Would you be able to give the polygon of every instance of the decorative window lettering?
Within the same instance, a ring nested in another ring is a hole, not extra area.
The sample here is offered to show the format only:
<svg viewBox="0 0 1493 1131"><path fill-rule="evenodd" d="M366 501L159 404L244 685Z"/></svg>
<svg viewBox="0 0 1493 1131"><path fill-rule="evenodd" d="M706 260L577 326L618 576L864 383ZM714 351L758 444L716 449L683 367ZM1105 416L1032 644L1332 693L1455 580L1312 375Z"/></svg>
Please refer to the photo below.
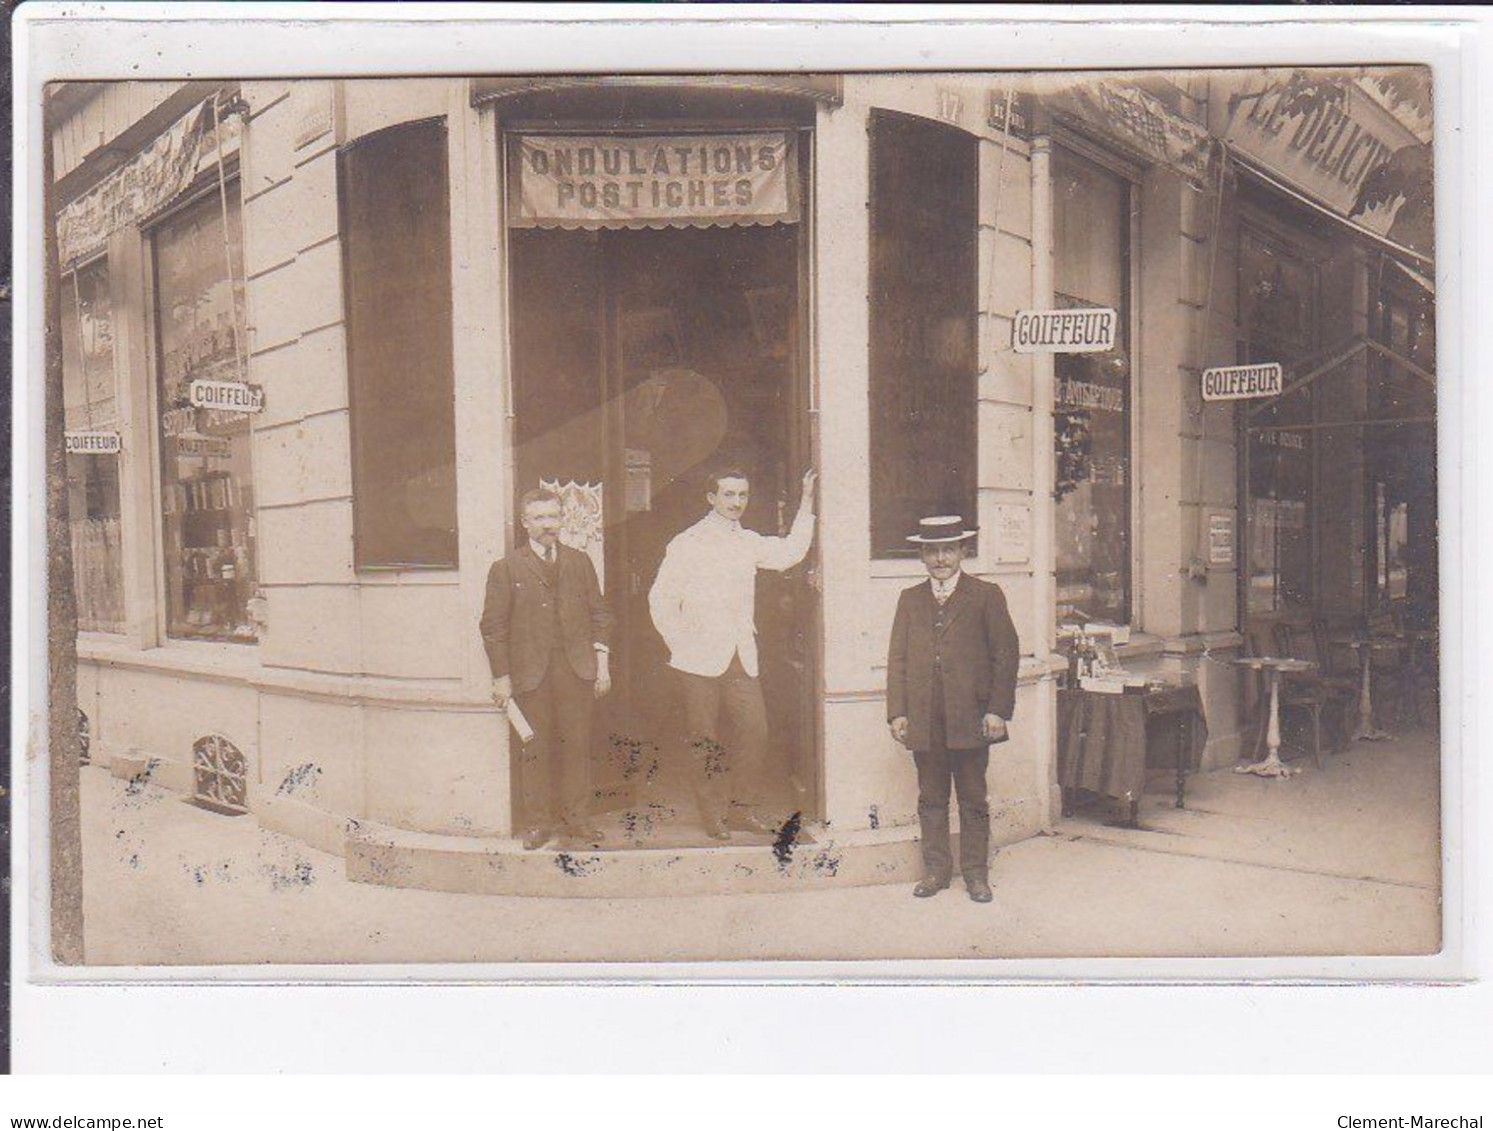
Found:
<svg viewBox="0 0 1493 1131"><path fill-rule="evenodd" d="M1125 412L1125 389L1068 378L1058 379L1056 403L1059 408L1090 409L1112 412Z"/></svg>

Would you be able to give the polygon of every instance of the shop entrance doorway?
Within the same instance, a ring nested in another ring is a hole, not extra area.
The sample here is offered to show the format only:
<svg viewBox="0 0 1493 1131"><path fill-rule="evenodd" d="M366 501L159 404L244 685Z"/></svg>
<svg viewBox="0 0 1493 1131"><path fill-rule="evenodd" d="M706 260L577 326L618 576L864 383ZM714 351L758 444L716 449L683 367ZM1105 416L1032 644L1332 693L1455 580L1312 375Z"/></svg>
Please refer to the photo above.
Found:
<svg viewBox="0 0 1493 1131"><path fill-rule="evenodd" d="M540 483L560 487L570 524L564 540L591 553L617 621L611 661L615 689L598 708L592 772L598 822L616 847L704 843L682 729L679 693L648 609L648 594L670 539L706 515L707 474L721 465L739 466L749 473L752 495L742 524L764 534L786 534L799 503L799 479L812 458L801 301L805 251L797 222L758 226L596 230L524 229L511 231L509 263L515 498ZM760 673L770 726L769 750L758 780L744 784L775 811L814 816L819 805L816 692L819 612L812 579L817 543L804 563L782 574L759 572L756 604Z"/></svg>

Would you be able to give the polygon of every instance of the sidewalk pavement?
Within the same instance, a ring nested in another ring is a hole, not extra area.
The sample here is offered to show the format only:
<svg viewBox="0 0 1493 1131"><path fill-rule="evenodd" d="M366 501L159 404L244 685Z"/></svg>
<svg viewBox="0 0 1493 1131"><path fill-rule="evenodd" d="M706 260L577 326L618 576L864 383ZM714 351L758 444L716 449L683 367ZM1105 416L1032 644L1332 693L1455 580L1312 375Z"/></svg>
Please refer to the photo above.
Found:
<svg viewBox="0 0 1493 1131"><path fill-rule="evenodd" d="M1384 744L1356 743L1317 772L1308 762L1289 779L1268 780L1221 771L1192 778L1184 811L1173 810L1169 780L1158 778L1141 806L1141 830L1116 829L1085 819L1065 819L1054 832L1004 849L993 864L994 904L975 905L959 884L929 900L914 900L907 885L750 895L590 900L466 895L377 887L347 881L342 860L258 826L252 816L229 818L207 812L154 785L125 783L97 767L83 768L86 957L89 964L439 963L744 959L1181 957L1426 954L1439 949L1439 763L1434 734L1414 733Z"/></svg>

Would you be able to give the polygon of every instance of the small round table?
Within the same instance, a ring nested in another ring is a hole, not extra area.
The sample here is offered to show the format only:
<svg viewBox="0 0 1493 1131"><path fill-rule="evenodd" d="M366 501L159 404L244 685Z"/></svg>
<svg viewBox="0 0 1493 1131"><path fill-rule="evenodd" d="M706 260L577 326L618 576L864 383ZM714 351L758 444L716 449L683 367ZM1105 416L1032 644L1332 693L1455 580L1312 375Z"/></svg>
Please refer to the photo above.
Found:
<svg viewBox="0 0 1493 1131"><path fill-rule="evenodd" d="M1247 669L1266 673L1268 684L1268 723L1266 731L1267 757L1261 761L1235 767L1235 773L1250 773L1266 777L1287 777L1292 772L1280 760L1279 688L1283 673L1301 673L1317 669L1315 662L1282 657L1237 657L1232 663Z"/></svg>
<svg viewBox="0 0 1493 1131"><path fill-rule="evenodd" d="M1352 736L1353 740L1380 741L1393 740L1393 735L1377 727L1374 722L1371 681L1372 656L1376 653L1402 653L1405 646L1401 640L1388 637L1370 637L1358 636L1346 642L1358 653L1360 666L1360 687L1358 704L1359 718L1356 730Z"/></svg>

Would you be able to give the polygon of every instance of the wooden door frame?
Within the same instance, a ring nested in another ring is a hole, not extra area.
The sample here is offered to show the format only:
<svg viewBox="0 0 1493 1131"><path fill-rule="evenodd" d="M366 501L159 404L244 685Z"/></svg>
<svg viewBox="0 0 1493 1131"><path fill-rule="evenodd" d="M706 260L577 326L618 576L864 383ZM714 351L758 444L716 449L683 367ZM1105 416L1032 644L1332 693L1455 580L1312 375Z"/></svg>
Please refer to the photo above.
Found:
<svg viewBox="0 0 1493 1131"><path fill-rule="evenodd" d="M545 132L603 132L629 134L652 132L705 133L736 129L781 129L792 133L797 140L800 205L795 247L797 269L794 338L786 389L790 399L787 456L797 472L820 465L821 441L817 360L818 353L815 192L816 126L779 121L709 122L693 120L663 123L629 123L625 129L598 130L594 122L545 123ZM823 575L822 522L816 517L816 537L802 566L812 607L807 656L809 669L800 692L806 700L796 747L806 751L792 763L795 792L801 792L807 820L823 818L825 791L825 622L821 580ZM601 256L603 273L598 306L602 343L598 358L605 444L604 473L610 484L603 497L609 511L625 490L621 444L623 404L611 395L618 389L615 290L610 277L610 261L604 251ZM503 272L509 321L505 338L507 397L506 434L510 483L515 470L512 345L512 250L508 235L509 184L508 153L512 136L536 129L538 124L514 121L497 124ZM511 547L517 531L517 515L510 515L506 543ZM631 594L608 586L608 596L614 603L629 599ZM618 586L629 585L625 569L618 573ZM801 777L804 757L809 760L808 772Z"/></svg>
<svg viewBox="0 0 1493 1131"><path fill-rule="evenodd" d="M793 372L789 373L790 397L790 447L797 448L790 456L817 470L821 465L821 437L818 374L815 363L818 356L817 289L816 255L817 245L816 179L817 161L815 126L799 127L800 226L797 242L798 275ZM800 733L808 746L809 780L800 782L795 774L794 786L803 792L808 818L823 819L825 807L825 738L827 695L825 676L825 628L823 592L823 520L816 505L816 533L803 567L813 609L809 631L809 670L803 694L808 698L807 720Z"/></svg>

